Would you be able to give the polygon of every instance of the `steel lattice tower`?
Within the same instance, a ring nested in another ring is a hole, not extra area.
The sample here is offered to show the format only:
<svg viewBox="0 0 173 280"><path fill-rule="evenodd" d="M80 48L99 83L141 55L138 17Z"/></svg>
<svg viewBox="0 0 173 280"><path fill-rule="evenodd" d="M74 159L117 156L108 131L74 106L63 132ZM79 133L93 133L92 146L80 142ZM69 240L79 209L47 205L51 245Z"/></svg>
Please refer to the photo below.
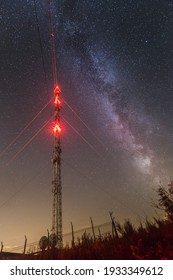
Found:
<svg viewBox="0 0 173 280"><path fill-rule="evenodd" d="M53 131L54 129L54 137L53 158L53 175L54 177L52 182L53 186L52 190L53 194L53 205L52 226L52 235L54 239L52 243L56 244L58 248L62 248L63 244L62 235L62 196L61 175L61 149L60 134L61 130L60 123L60 112L61 108L60 101L60 91L61 93L59 86L56 86L54 90L54 94L55 114L55 121Z"/></svg>
<svg viewBox="0 0 173 280"><path fill-rule="evenodd" d="M54 135L53 154L52 160L53 164L53 173L52 188L53 198L52 221L51 235L48 230L48 238L44 236L40 239L39 244L40 248L43 249L50 246L52 247L56 247L60 250L63 246L62 229L62 197L61 174L61 149L60 132L61 134L60 118L61 104L60 97L61 91L58 83L57 70L57 65L55 37L53 22L53 14L52 16L53 9L53 5L52 0L48 0L49 9L48 10L49 27L50 37L50 47L51 53L52 71L53 85L54 91L53 89L54 97L54 122L53 131ZM34 1L35 5L35 11L36 9L36 4Z"/></svg>
<svg viewBox="0 0 173 280"><path fill-rule="evenodd" d="M57 79L57 67L55 41L55 35L53 26L52 5L52 0L49 0L49 19L50 37L51 49L52 67L52 71L54 83L54 103L55 107L54 116L54 125L53 129L54 133L53 159L53 177L52 186L53 198L52 221L52 228L50 238L50 244L59 248L63 248L62 231L62 197L61 174L61 148L60 135L61 131L60 120L60 114L61 108L60 95L61 91L58 84Z"/></svg>

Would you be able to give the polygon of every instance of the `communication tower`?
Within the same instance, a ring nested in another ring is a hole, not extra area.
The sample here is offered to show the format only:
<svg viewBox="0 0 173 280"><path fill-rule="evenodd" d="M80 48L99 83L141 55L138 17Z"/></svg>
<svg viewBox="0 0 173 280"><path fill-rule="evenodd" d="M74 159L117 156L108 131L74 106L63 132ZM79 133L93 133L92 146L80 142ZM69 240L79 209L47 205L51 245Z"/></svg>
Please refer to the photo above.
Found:
<svg viewBox="0 0 173 280"><path fill-rule="evenodd" d="M55 35L53 26L52 11L52 0L49 0L49 7L50 41L51 45L52 67L52 71L54 82L54 104L55 108L54 113L54 123L53 130L54 134L53 157L53 177L52 186L53 198L52 221L52 227L51 234L49 239L49 243L54 246L58 248L63 248L62 231L62 197L61 174L61 151L60 132L61 134L60 117L61 106L60 95L61 91L57 81L57 61L56 56L55 39Z"/></svg>
<svg viewBox="0 0 173 280"><path fill-rule="evenodd" d="M54 137L53 158L53 179L52 183L53 187L52 186L53 198L53 203L52 224L52 233L50 237L50 241L59 248L62 248L63 244L62 235L62 196L61 175L61 148L60 135L61 131L60 122L60 112L61 108L60 95L61 92L59 86L57 85L54 90L54 95L55 113L54 128L53 126Z"/></svg>

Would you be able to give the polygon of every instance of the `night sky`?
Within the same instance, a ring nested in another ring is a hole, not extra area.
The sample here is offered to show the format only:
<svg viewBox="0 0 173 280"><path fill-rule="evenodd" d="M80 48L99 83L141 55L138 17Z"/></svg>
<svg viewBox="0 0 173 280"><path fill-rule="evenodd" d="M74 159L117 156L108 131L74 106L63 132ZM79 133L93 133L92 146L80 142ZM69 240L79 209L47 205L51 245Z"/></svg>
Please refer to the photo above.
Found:
<svg viewBox="0 0 173 280"><path fill-rule="evenodd" d="M95 224L100 224L109 221L109 211L113 211L116 220L122 223L128 218L135 224L157 215L152 204L152 199L157 200L156 189L160 183L166 186L172 176L173 156L173 45L173 0L79 0L53 1L53 17L56 40L58 79L62 93L62 158L63 220L63 233L70 232L70 224L72 220L75 230L89 226L91 215ZM51 102L46 106L53 95L53 85L50 44L50 33L48 15L48 0L36 0L36 8L32 0L2 1L0 3L0 153L0 239L7 245L21 245L26 234L29 242L37 241L51 228L52 216L52 199L51 184L53 177L52 157L53 143L53 135L52 131L54 106ZM28 125L37 114L39 115Z"/></svg>

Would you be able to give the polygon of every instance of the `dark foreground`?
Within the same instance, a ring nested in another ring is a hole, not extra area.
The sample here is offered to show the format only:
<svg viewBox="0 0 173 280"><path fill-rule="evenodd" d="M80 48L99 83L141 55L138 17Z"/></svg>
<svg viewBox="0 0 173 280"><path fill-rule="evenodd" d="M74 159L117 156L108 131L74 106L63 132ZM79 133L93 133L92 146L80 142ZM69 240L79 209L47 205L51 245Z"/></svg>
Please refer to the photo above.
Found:
<svg viewBox="0 0 173 280"><path fill-rule="evenodd" d="M103 237L96 237L95 239L90 236L85 235L77 242L71 247L66 246L64 249L60 250L53 248L45 250L44 251L31 254L18 254L0 253L0 259L36 260L86 260L84 259L93 260L91 259L106 260L158 260L163 259L173 260L173 222L166 222L155 220L155 222L153 223L146 222L145 228L141 225L138 229L134 229L131 223L128 221L122 226L117 226L118 231Z"/></svg>

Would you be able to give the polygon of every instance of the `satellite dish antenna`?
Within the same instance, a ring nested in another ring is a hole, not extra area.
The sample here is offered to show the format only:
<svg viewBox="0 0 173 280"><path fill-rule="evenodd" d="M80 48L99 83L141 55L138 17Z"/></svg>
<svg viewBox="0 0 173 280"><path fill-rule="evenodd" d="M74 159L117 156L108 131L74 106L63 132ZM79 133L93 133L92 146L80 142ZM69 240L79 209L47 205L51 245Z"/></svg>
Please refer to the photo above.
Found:
<svg viewBox="0 0 173 280"><path fill-rule="evenodd" d="M45 248L48 247L48 242L49 244L48 239L46 236L42 236L39 242L39 246L41 250L47 249Z"/></svg>
<svg viewBox="0 0 173 280"><path fill-rule="evenodd" d="M57 243L58 239L56 234L52 233L49 238L49 242L51 247L55 247L55 246Z"/></svg>

